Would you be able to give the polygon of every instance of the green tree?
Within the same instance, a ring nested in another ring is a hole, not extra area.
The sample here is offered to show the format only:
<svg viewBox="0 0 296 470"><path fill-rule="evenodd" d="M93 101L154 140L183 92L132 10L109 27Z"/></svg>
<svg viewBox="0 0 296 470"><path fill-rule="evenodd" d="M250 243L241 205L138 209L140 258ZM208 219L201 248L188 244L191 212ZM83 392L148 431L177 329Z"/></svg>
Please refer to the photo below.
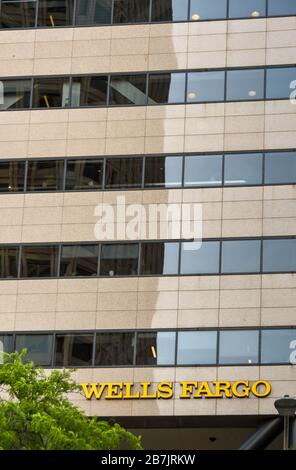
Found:
<svg viewBox="0 0 296 470"><path fill-rule="evenodd" d="M112 425L95 417L90 419L80 410L70 402L67 393L81 393L80 387L71 377L72 371L53 371L49 374L33 363L24 361L25 350L21 353L4 354L3 363L0 368L0 450L94 450L141 449L141 442L140 438L127 431L117 424Z"/></svg>

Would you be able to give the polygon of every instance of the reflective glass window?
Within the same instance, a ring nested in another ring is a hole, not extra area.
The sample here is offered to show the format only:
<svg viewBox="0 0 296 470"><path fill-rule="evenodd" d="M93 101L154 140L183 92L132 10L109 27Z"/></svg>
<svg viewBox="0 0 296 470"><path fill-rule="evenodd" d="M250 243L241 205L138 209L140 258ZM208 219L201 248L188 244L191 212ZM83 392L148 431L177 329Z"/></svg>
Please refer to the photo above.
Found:
<svg viewBox="0 0 296 470"><path fill-rule="evenodd" d="M178 274L179 256L179 243L168 243L153 242L149 243L142 243L141 250L141 275L163 275Z"/></svg>
<svg viewBox="0 0 296 470"><path fill-rule="evenodd" d="M35 245L37 246L22 246L21 269L21 277L29 278L40 277L57 277L57 271L58 247L54 245L50 246L43 245L42 246Z"/></svg>
<svg viewBox="0 0 296 470"><path fill-rule="evenodd" d="M108 189L137 188L140 188L142 184L142 180L143 158L109 158L106 162L106 166L105 187Z"/></svg>
<svg viewBox="0 0 296 470"><path fill-rule="evenodd" d="M12 192L23 191L24 189L25 166L25 162L17 161L10 161L8 162L0 162L0 192Z"/></svg>
<svg viewBox="0 0 296 470"><path fill-rule="evenodd" d="M64 335L58 334L55 340L55 358L54 362L55 366L65 366L63 367L72 366L90 366L92 363L93 345L93 341L94 337L92 334L86 335L80 334L76 334L72 335L68 334Z"/></svg>
<svg viewBox="0 0 296 470"><path fill-rule="evenodd" d="M219 241L202 241L200 246L198 242L186 242L182 243L181 248L181 274L202 274L219 273L219 265L220 243Z"/></svg>
<svg viewBox="0 0 296 470"><path fill-rule="evenodd" d="M76 13L76 21L75 21L77 25L83 25L106 24L110 24L111 20L112 0L77 0Z"/></svg>
<svg viewBox="0 0 296 470"><path fill-rule="evenodd" d="M67 190L91 190L98 189L102 188L103 178L103 160L99 160L93 159L86 160L67 160L66 187Z"/></svg>
<svg viewBox="0 0 296 470"><path fill-rule="evenodd" d="M188 73L187 94L187 102L215 102L224 101L224 96L225 92L224 88L225 76L225 71L211 71L209 72L194 72Z"/></svg>
<svg viewBox="0 0 296 470"><path fill-rule="evenodd" d="M187 20L188 16L188 0L152 0L152 22L172 21L183 21Z"/></svg>
<svg viewBox="0 0 296 470"><path fill-rule="evenodd" d="M77 245L73 246L69 245L62 246L60 272L60 276L97 276L98 266L99 245Z"/></svg>
<svg viewBox="0 0 296 470"><path fill-rule="evenodd" d="M243 70L231 70L227 71L227 82L226 101L240 101L255 100L259 100L264 98L264 69L245 69Z"/></svg>
<svg viewBox="0 0 296 470"><path fill-rule="evenodd" d="M254 273L260 271L261 249L261 240L231 240L227 241L222 241L222 262L221 273Z"/></svg>
<svg viewBox="0 0 296 470"><path fill-rule="evenodd" d="M190 20L195 21L203 20L214 19L226 18L227 8L227 0L191 0L190 11Z"/></svg>
<svg viewBox="0 0 296 470"><path fill-rule="evenodd" d="M268 0L268 15L272 16L283 15L295 15L296 13L296 4L295 0Z"/></svg>
<svg viewBox="0 0 296 470"><path fill-rule="evenodd" d="M103 333L97 333L96 338L95 364L101 366L116 366L133 365L135 334L132 332L105 332Z"/></svg>
<svg viewBox="0 0 296 470"><path fill-rule="evenodd" d="M89 77L74 77L72 81L71 104L72 107L82 107L101 106L106 105L107 101L107 96L108 76L91 76Z"/></svg>
<svg viewBox="0 0 296 470"><path fill-rule="evenodd" d="M175 362L175 350L176 332L155 332L137 332L136 355L136 365L173 365Z"/></svg>
<svg viewBox="0 0 296 470"><path fill-rule="evenodd" d="M265 183L268 184L290 184L296 184L296 152L276 152L274 153L270 153L265 155Z"/></svg>
<svg viewBox="0 0 296 470"><path fill-rule="evenodd" d="M164 73L162 74L149 74L148 100L148 104L169 103L183 103L185 96L185 89L186 73Z"/></svg>
<svg viewBox="0 0 296 470"><path fill-rule="evenodd" d="M0 364L3 364L4 362L4 358L3 353L9 353L13 352L13 336L11 335L0 335Z"/></svg>
<svg viewBox="0 0 296 470"><path fill-rule="evenodd" d="M247 17L254 18L261 17L266 15L266 0L229 0L229 18L249 18Z"/></svg>
<svg viewBox="0 0 296 470"><path fill-rule="evenodd" d="M163 187L167 188L174 187L182 187L182 175L183 157L179 156L173 157L159 156L161 157L146 157L145 162L145 187Z"/></svg>
<svg viewBox="0 0 296 470"><path fill-rule="evenodd" d="M108 244L102 245L101 251L100 262L100 275L103 276L133 275L137 275L138 267L138 244L134 243L129 244Z"/></svg>
<svg viewBox="0 0 296 470"><path fill-rule="evenodd" d="M255 330L224 330L220 331L219 348L219 364L256 364L259 360L259 332Z"/></svg>
<svg viewBox="0 0 296 470"><path fill-rule="evenodd" d="M262 184L262 172L263 170L262 165L263 159L263 155L258 153L254 154L231 154L225 155L224 172L224 184L227 185L244 185L242 186L251 185Z"/></svg>
<svg viewBox="0 0 296 470"><path fill-rule="evenodd" d="M55 77L53 78L34 78L33 101L33 108L51 108L70 106L69 85L69 78Z"/></svg>
<svg viewBox="0 0 296 470"><path fill-rule="evenodd" d="M114 0L113 23L124 23L147 22L149 19L149 12L150 0Z"/></svg>
<svg viewBox="0 0 296 470"><path fill-rule="evenodd" d="M19 247L15 246L0 246L0 278L16 278L18 274Z"/></svg>
<svg viewBox="0 0 296 470"><path fill-rule="evenodd" d="M48 26L53 27L73 25L73 8L74 0L39 0L38 15L38 26Z"/></svg>
<svg viewBox="0 0 296 470"><path fill-rule="evenodd" d="M37 160L35 161L28 161L28 167L27 190L30 191L58 191L63 189L64 165L64 160Z"/></svg>
<svg viewBox="0 0 296 470"><path fill-rule="evenodd" d="M144 105L146 104L146 74L139 74L137 75L121 75L111 76L110 90L109 95L109 104L112 105L128 105L126 104Z"/></svg>
<svg viewBox="0 0 296 470"><path fill-rule="evenodd" d="M287 98L287 100L294 91L295 95L296 83L296 67L285 67L281 68L273 68L267 69L266 76L266 99L274 99Z"/></svg>
<svg viewBox="0 0 296 470"><path fill-rule="evenodd" d="M0 110L15 109L25 109L30 107L30 101L31 79L20 79L16 80L0 80Z"/></svg>
<svg viewBox="0 0 296 470"><path fill-rule="evenodd" d="M281 363L285 364L294 363L295 359L296 343L296 329L267 329L261 331L261 363L264 364L272 363L274 364Z"/></svg>
<svg viewBox="0 0 296 470"><path fill-rule="evenodd" d="M186 156L185 159L184 182L184 187L197 186L222 186L222 163L223 165L222 155L200 155L198 156Z"/></svg>
<svg viewBox="0 0 296 470"><path fill-rule="evenodd" d="M33 27L35 26L36 12L36 7L37 1L2 1L0 3L0 28L22 28Z"/></svg>
<svg viewBox="0 0 296 470"><path fill-rule="evenodd" d="M26 349L27 353L25 357L25 361L31 361L38 365L47 366L51 365L52 353L53 340L53 336L48 334L25 334L23 335L16 335L15 343L15 347L16 351L20 352L24 349Z"/></svg>
<svg viewBox="0 0 296 470"><path fill-rule="evenodd" d="M217 360L217 331L180 331L178 334L178 340L177 363L179 365L194 365L215 364Z"/></svg>
<svg viewBox="0 0 296 470"><path fill-rule="evenodd" d="M296 272L296 239L269 239L263 240L263 272Z"/></svg>

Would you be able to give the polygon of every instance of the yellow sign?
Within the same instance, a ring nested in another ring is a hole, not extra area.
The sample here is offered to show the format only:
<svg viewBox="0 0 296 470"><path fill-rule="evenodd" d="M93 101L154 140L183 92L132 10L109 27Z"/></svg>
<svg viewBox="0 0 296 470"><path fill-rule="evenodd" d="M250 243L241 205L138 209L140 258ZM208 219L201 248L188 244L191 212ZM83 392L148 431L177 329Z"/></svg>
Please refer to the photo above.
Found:
<svg viewBox="0 0 296 470"><path fill-rule="evenodd" d="M181 399L216 398L248 398L252 396L258 398L265 398L271 393L271 384L263 380L252 382L245 380L240 380L235 382L223 381L215 381L211 382L203 381L199 382L195 381L183 382L176 383L174 388L174 382L161 382L155 385L150 382L142 382L135 384L131 382L119 382L107 383L103 382L95 383L82 383L81 386L87 400L94 398L98 400L102 399L111 400L164 399L171 399L176 396Z"/></svg>

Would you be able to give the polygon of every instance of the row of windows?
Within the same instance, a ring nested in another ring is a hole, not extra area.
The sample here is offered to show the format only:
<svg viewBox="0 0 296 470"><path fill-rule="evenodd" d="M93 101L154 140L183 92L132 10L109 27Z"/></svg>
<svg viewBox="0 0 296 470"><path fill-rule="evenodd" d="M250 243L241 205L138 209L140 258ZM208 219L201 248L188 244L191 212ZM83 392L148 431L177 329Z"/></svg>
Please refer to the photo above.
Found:
<svg viewBox="0 0 296 470"><path fill-rule="evenodd" d="M203 241L199 249L195 243L189 242L139 242L113 243L46 245L0 246L0 278L40 278L47 277L100 276L104 277L125 276L196 275L259 273L296 272L296 237L284 238L208 240Z"/></svg>
<svg viewBox="0 0 296 470"><path fill-rule="evenodd" d="M0 192L83 191L98 190L172 188L235 186L282 184L296 184L296 151L282 151L280 152L215 154L132 157L125 157L78 159L22 160L0 161Z"/></svg>
<svg viewBox="0 0 296 470"><path fill-rule="evenodd" d="M0 14L0 28L52 27L78 25L91 25L120 24L146 22L187 21L214 20L218 19L255 18L267 16L296 15L296 6L294 0L27 0L2 0Z"/></svg>
<svg viewBox="0 0 296 470"><path fill-rule="evenodd" d="M1 79L0 84L0 91L3 96L0 102L0 110L17 109L44 108L113 106L170 104L189 103L248 101L263 100L288 99L295 88L296 72L296 66L274 66L256 68L203 70L188 72L172 72L121 74L64 77L43 77L8 79Z"/></svg>
<svg viewBox="0 0 296 470"><path fill-rule="evenodd" d="M296 347L296 328L281 328L279 329L241 329L157 331L112 331L85 333L28 334L0 335L0 349L9 352L15 350L20 351L27 348L27 360L31 360L42 366L87 367L99 366L103 367L130 366L142 366L229 365L239 364L243 365L264 364L289 364Z"/></svg>

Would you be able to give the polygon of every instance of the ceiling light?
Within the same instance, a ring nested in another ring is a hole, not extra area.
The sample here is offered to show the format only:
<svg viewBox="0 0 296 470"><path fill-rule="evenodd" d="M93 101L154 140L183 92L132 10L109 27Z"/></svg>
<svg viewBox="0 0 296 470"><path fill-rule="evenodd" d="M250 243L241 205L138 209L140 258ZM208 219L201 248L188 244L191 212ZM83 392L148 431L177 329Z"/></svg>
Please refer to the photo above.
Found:
<svg viewBox="0 0 296 470"><path fill-rule="evenodd" d="M200 20L200 15L196 14L193 14L191 18L193 21L197 21Z"/></svg>
<svg viewBox="0 0 296 470"><path fill-rule="evenodd" d="M155 358L157 358L156 350L154 346L151 346L151 350L153 358L157 359Z"/></svg>
<svg viewBox="0 0 296 470"><path fill-rule="evenodd" d="M189 100L192 100L196 98L197 94L194 92L189 92L187 96Z"/></svg>
<svg viewBox="0 0 296 470"><path fill-rule="evenodd" d="M249 96L251 97L255 97L257 94L258 93L254 90L250 90L248 93Z"/></svg>
<svg viewBox="0 0 296 470"><path fill-rule="evenodd" d="M259 17L260 16L260 12L256 10L254 10L251 14L252 17Z"/></svg>

